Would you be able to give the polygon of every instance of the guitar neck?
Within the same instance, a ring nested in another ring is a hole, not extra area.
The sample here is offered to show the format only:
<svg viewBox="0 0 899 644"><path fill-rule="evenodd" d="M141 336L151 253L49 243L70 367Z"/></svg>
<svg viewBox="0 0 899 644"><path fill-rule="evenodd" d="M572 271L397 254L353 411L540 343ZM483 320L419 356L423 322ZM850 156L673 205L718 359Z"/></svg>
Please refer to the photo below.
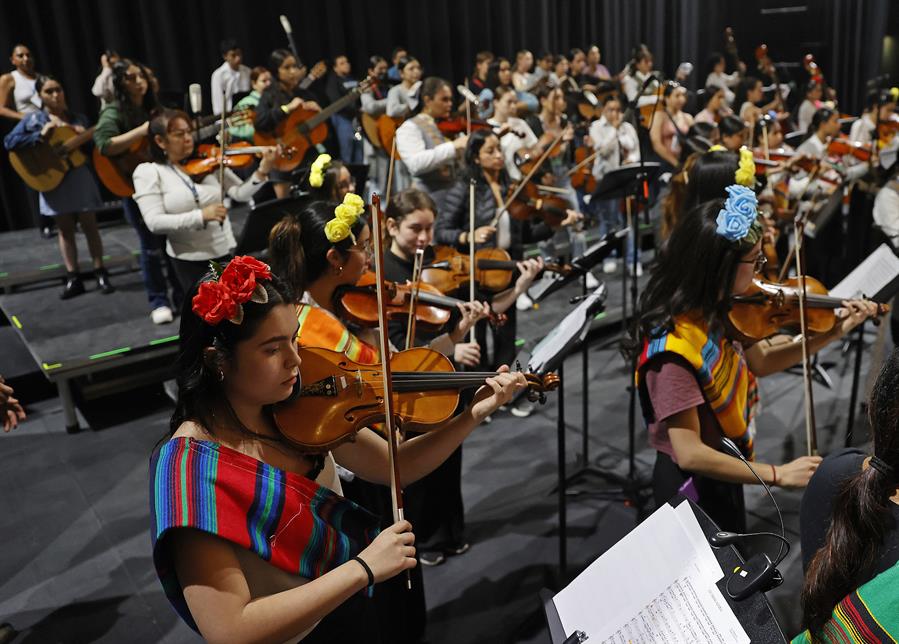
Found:
<svg viewBox="0 0 899 644"><path fill-rule="evenodd" d="M327 120L335 113L341 110L357 99L365 89L360 89L361 85L354 88L348 93L336 101L332 103L311 117L301 123L299 127L305 130L311 130Z"/></svg>

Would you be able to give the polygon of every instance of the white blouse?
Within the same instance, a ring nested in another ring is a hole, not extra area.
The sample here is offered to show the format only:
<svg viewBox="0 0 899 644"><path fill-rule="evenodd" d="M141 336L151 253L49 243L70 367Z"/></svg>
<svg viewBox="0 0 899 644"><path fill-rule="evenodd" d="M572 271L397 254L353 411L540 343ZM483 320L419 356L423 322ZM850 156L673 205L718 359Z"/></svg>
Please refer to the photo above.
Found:
<svg viewBox="0 0 899 644"><path fill-rule="evenodd" d="M148 229L155 234L164 234L167 238L167 253L174 258L190 261L203 261L227 255L235 249L236 243L228 217L221 226L216 222L204 222L201 209L207 205L221 203L221 192L217 172L210 173L198 184L181 169L169 164L147 162L138 165L133 174L135 190L134 196ZM256 179L254 174L244 182L228 168L225 172L226 195L235 201L247 202L265 183Z"/></svg>

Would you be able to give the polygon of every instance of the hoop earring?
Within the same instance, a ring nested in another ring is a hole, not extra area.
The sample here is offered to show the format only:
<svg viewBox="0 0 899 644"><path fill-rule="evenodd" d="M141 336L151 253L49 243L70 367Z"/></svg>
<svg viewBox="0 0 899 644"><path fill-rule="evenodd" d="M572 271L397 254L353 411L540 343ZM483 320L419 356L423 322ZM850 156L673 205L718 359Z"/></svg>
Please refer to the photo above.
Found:
<svg viewBox="0 0 899 644"><path fill-rule="evenodd" d="M217 372L217 378L218 382L223 382L224 380L224 375L223 370L219 368Z"/></svg>

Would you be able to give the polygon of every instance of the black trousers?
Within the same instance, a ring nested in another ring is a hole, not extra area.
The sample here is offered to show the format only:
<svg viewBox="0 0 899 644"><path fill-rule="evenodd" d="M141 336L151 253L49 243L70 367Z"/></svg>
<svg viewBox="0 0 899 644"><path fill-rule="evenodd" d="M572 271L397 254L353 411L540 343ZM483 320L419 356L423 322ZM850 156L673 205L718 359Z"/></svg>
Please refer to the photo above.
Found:
<svg viewBox="0 0 899 644"><path fill-rule="evenodd" d="M656 507L659 507L679 494L680 489L691 476L699 497L698 504L722 531L746 532L746 515L742 484L724 482L682 470L668 455L658 451L653 473L653 490Z"/></svg>

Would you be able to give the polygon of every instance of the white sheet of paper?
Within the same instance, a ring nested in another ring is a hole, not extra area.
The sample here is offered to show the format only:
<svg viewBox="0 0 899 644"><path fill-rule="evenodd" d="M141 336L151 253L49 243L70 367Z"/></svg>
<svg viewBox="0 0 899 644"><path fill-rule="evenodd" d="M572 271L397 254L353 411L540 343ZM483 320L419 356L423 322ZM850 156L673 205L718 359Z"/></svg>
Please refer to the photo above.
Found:
<svg viewBox="0 0 899 644"><path fill-rule="evenodd" d="M691 639L692 628L701 626L722 636L721 642L748 643L749 639L714 584L723 574L688 504L679 512L666 503L623 539L596 560L564 589L555 596L553 600L566 635L581 629L594 641L635 642L703 641ZM663 634L674 631L683 632L683 639L673 641ZM644 635L636 637L638 627L644 629ZM621 633L624 639L610 639ZM687 629L684 619L693 626ZM634 635L628 635L628 629L634 630Z"/></svg>
<svg viewBox="0 0 899 644"><path fill-rule="evenodd" d="M899 275L899 259L886 243L882 244L846 277L830 291L830 296L846 299L858 298L862 296L873 297Z"/></svg>

